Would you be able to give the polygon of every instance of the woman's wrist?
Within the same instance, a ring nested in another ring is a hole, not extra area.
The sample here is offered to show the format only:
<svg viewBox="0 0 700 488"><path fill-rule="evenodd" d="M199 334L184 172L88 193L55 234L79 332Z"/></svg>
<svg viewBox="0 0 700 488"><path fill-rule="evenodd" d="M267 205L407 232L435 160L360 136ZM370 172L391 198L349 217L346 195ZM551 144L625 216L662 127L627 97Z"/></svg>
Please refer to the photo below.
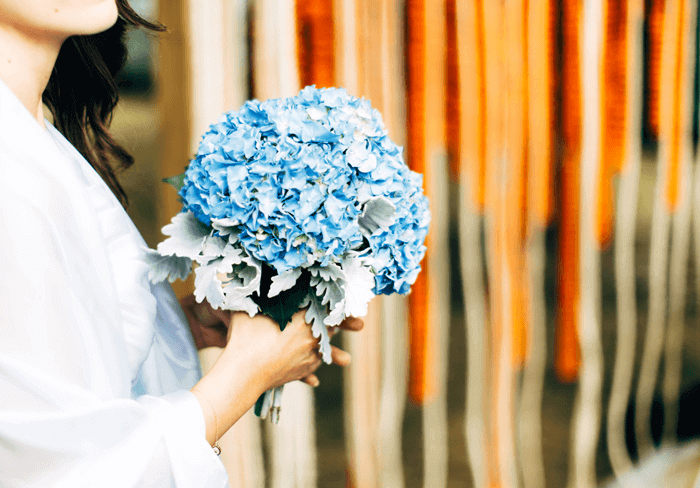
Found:
<svg viewBox="0 0 700 488"><path fill-rule="evenodd" d="M223 352L217 363L221 362L222 372L230 374L230 381L244 383L248 385L248 389L257 393L256 399L261 394L268 390L274 382L275 376L273 370L272 365L263 361L248 349L231 347L227 347Z"/></svg>
<svg viewBox="0 0 700 488"><path fill-rule="evenodd" d="M232 357L224 352L211 370L190 390L195 396L199 402L205 419L206 439L212 445L237 421L254 405L256 400L265 390L254 367L245 364L244 358Z"/></svg>
<svg viewBox="0 0 700 488"><path fill-rule="evenodd" d="M259 390L256 398L268 390L276 386L280 378L280 372L283 368L283 360L271 352L282 347L270 341L269 335L262 339L258 336L256 328L262 326L261 321L273 323L269 317L262 315L251 317L246 312L232 312L230 318L228 339L228 344L222 355L229 355L232 361L240 362L240 369L250 376L250 380ZM240 332L242 327L253 333L255 337L249 335L242 337L235 332ZM274 324L275 330L280 326Z"/></svg>
<svg viewBox="0 0 700 488"><path fill-rule="evenodd" d="M190 390L199 403L202 410L205 426L205 437L207 441L211 446L215 446L219 439L219 425L218 418L216 414L216 411L204 392L200 391L196 385Z"/></svg>

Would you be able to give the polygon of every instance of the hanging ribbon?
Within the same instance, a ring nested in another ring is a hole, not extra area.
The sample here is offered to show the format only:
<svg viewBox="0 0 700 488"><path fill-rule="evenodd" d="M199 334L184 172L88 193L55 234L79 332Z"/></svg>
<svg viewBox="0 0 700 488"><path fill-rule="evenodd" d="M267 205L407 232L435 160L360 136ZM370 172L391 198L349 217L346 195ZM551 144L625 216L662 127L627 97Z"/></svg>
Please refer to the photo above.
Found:
<svg viewBox="0 0 700 488"><path fill-rule="evenodd" d="M425 20L425 0L408 0L406 5L407 13L407 45L406 49L408 102L407 115L409 135L407 141L408 164L412 170L425 175L426 168L425 153L425 79L426 75L425 64L426 41ZM413 286L409 298L410 320L410 336L409 397L415 404L422 404L426 398L436 394L436 385L432 381L433 375L429 369L434 360L428 357L430 350L428 346L428 318L427 297L429 292L428 285L428 255L430 251L430 236L428 236L426 258L421 262L422 270ZM427 181L423 185L427 188Z"/></svg>
<svg viewBox="0 0 700 488"><path fill-rule="evenodd" d="M457 77L459 92L459 141L458 162L453 160L452 171L457 174L459 183L459 247L465 314L465 323L467 348L465 426L464 434L468 457L475 488L487 487L489 467L492 462L487 447L487 428L490 411L486 385L490 374L490 363L488 343L484 281L484 265L482 257L482 214L484 207L485 130L485 97L484 30L481 0L470 2L460 2L453 0L455 12L455 30Z"/></svg>
<svg viewBox="0 0 700 488"><path fill-rule="evenodd" d="M525 241L527 234L528 213L527 208L528 196L527 192L528 156L528 126L529 122L528 101L528 55L527 34L528 20L526 3L516 2L505 9L507 102L506 117L506 143L507 177L504 183L505 203L508 214L505 224L507 255L507 273L510 286L511 321L508 325L512 336L512 361L515 368L522 368L526 360L527 342L527 332L529 319L528 286L525 276Z"/></svg>
<svg viewBox="0 0 700 488"><path fill-rule="evenodd" d="M579 50L582 15L580 2L562 2L562 86L561 129L563 142L561 176L561 205L559 229L560 241L558 280L558 312L555 338L554 367L557 377L563 382L572 382L577 378L580 361L580 351L577 337L579 298L579 230L580 190L581 111L580 59Z"/></svg>
<svg viewBox="0 0 700 488"><path fill-rule="evenodd" d="M603 7L604 11L604 29L601 82L601 148L600 161L598 170L597 187L595 234L598 246L603 249L608 246L612 237L614 224L613 177L621 171L625 158L627 114L627 86L625 74L627 67L627 28L628 2L605 2Z"/></svg>
<svg viewBox="0 0 700 488"><path fill-rule="evenodd" d="M461 121L459 73L456 16L456 0L446 0L445 18L446 36L446 84L447 92L445 108L446 113L445 122L445 130L447 141L447 149L449 161L450 175L452 181L457 181L460 170L460 125Z"/></svg>
<svg viewBox="0 0 700 488"><path fill-rule="evenodd" d="M490 358L490 375L486 389L490 404L488 408L492 412L487 434L490 459L488 477L490 486L499 486L503 483L501 467L504 462L502 454L502 429L506 427L499 419L498 406L503 398L499 393L502 388L503 366L501 359L503 346L505 313L503 286L504 269L502 257L506 251L504 247L504 228L502 207L503 191L502 185L503 161L505 146L505 67L504 4L500 1L483 1L483 13L484 39L485 79L485 133L485 210L487 226L486 236L491 351ZM507 363L512 360L508 356Z"/></svg>
<svg viewBox="0 0 700 488"><path fill-rule="evenodd" d="M645 108L645 125L647 134L655 138L659 137L659 120L661 64L661 52L664 18L664 6L666 2L663 0L649 0L649 6L646 20L647 28L646 67L647 65L645 97L646 99Z"/></svg>
<svg viewBox="0 0 700 488"><path fill-rule="evenodd" d="M530 12L528 24L528 99L529 153L528 159L529 205L528 209L529 229L538 230L549 224L553 214L554 200L553 166L555 151L554 147L555 121L555 56L557 40L555 3L551 0L530 0L528 6Z"/></svg>
<svg viewBox="0 0 700 488"><path fill-rule="evenodd" d="M316 85L317 88L334 86L335 76L334 37L333 4L327 0L296 0L295 5L297 35L296 36L298 61L301 86Z"/></svg>
<svg viewBox="0 0 700 488"><path fill-rule="evenodd" d="M684 30L684 26L688 23L687 14L687 0L680 0L675 12L669 8L669 15L673 15L675 19L669 19L665 26L673 28L676 34L669 42L673 44L667 67L673 73L672 86L664 89L672 89L672 94L670 98L664 97L663 101L668 102L661 104L659 114L660 131L659 138L661 143L668 145L669 157L667 177L664 186L665 201L668 211L672 213L677 209L679 198L680 176L683 170L684 159L681 155L681 144L684 133L687 129L692 112L688 113L687 107L692 105L692 92L688 90L687 85L692 79L692 75L687 74L685 59L689 48Z"/></svg>

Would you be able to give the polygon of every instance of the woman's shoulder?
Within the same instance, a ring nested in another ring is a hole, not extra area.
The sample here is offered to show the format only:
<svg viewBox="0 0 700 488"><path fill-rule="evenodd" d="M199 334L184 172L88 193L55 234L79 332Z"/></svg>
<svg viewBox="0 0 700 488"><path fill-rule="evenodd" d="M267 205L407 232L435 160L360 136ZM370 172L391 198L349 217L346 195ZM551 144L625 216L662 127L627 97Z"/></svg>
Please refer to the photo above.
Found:
<svg viewBox="0 0 700 488"><path fill-rule="evenodd" d="M30 157L24 157L20 154L7 151L0 145L0 200L3 208L13 208L20 205L36 208L40 208L45 212L53 214L60 214L69 207L68 202L70 198L70 190L64 182L48 169L46 165L38 164Z"/></svg>
<svg viewBox="0 0 700 488"><path fill-rule="evenodd" d="M9 239L1 252L0 260L14 259L29 260L41 255L43 260L50 260L61 269L68 270L75 268L75 257L80 256L85 260L95 261L91 256L96 252L93 234L96 226L82 190L70 184L70 180L51 170L51 165L56 163L55 159L38 160L30 152L10 151L0 144L0 222L0 232L6 233Z"/></svg>
<svg viewBox="0 0 700 488"><path fill-rule="evenodd" d="M60 208L60 199L71 193L70 182L74 180L75 170L71 165L67 156L48 127L44 127L32 117L5 85L0 80L0 176L0 187L3 193L15 199L29 200L38 203L44 202L55 205Z"/></svg>

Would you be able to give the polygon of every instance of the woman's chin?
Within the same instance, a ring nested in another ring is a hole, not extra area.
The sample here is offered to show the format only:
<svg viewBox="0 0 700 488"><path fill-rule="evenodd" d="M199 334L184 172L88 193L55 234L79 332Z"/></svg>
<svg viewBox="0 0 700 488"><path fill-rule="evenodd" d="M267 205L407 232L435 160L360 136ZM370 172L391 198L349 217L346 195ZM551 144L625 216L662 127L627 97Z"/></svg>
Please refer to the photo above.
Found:
<svg viewBox="0 0 700 488"><path fill-rule="evenodd" d="M116 0L73 0L66 2L39 0L26 0L26 4L22 4L21 0L9 0L12 4L9 13L9 18L15 26L35 36L64 39L76 35L90 35L99 33L107 30L115 24L118 18L118 11Z"/></svg>
<svg viewBox="0 0 700 488"><path fill-rule="evenodd" d="M69 35L90 35L105 31L114 25L118 18L118 11L115 0L106 0L99 2L95 2L95 5L88 7L81 13L80 18L81 22L77 22L73 24L73 30L76 31Z"/></svg>

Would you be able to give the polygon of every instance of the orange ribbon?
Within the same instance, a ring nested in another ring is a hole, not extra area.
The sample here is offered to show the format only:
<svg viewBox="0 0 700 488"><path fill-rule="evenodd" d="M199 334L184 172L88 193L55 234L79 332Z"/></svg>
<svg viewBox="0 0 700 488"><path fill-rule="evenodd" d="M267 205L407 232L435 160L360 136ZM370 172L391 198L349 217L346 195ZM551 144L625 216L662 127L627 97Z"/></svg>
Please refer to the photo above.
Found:
<svg viewBox="0 0 700 488"><path fill-rule="evenodd" d="M461 162L460 155L461 151L460 134L461 115L460 110L461 106L460 101L459 71L456 18L456 0L446 0L445 16L446 40L446 78L447 92L445 109L446 113L445 122L445 131L447 139L447 147L449 162L450 177L453 181L457 181Z"/></svg>
<svg viewBox="0 0 700 488"><path fill-rule="evenodd" d="M554 205L553 176L555 120L555 64L557 18L554 0L529 0L528 32L527 36L528 56L528 122L529 128L528 185L529 203L528 212L529 226L532 231L545 226L551 221Z"/></svg>
<svg viewBox="0 0 700 488"><path fill-rule="evenodd" d="M527 342L527 331L529 322L528 307L528 290L525 272L525 241L527 234L528 210L527 212L528 134L529 113L528 108L528 51L527 36L528 24L527 8L524 2L515 2L504 10L505 34L505 71L507 92L506 145L506 173L502 182L504 191L502 204L507 214L504 224L506 252L506 268L502 271L507 275L510 291L510 322L507 329L511 331L513 365L518 368L523 367L526 360Z"/></svg>
<svg viewBox="0 0 700 488"><path fill-rule="evenodd" d="M655 138L659 136L660 87L661 70L661 52L664 17L664 0L649 0L650 4L647 13L647 46L645 49L647 66L646 81L647 87L645 95L646 101L645 106L646 108L645 119L646 130L648 134Z"/></svg>
<svg viewBox="0 0 700 488"><path fill-rule="evenodd" d="M625 160L625 152L627 127L627 42L628 2L604 2L604 35L601 76L601 111L602 121L600 125L601 147L597 180L595 234L597 244L602 249L608 246L612 238L614 226L614 200L613 177L620 172Z"/></svg>
<svg viewBox="0 0 700 488"><path fill-rule="evenodd" d="M571 382L577 379L580 362L580 350L577 336L579 301L579 228L580 194L581 94L581 72L579 46L582 17L580 2L562 2L562 81L561 131L563 139L561 177L561 207L559 231L560 235L559 267L558 272L558 312L555 336L554 367L557 377L564 382Z"/></svg>
<svg viewBox="0 0 700 488"><path fill-rule="evenodd" d="M333 6L332 2L327 0L296 0L295 5L297 36L297 54L301 86L316 85L317 88L334 86L334 79L335 75Z"/></svg>
<svg viewBox="0 0 700 488"><path fill-rule="evenodd" d="M408 0L406 4L407 16L407 44L406 48L408 105L407 110L408 131L407 146L408 163L412 170L424 174L426 169L425 152L425 103L426 71L425 67L426 35L425 23L426 19L425 0ZM427 369L429 364L428 357L429 351L427 299L428 295L427 258L421 264L423 268L412 288L409 298L410 324L409 398L416 404L422 404L427 396L431 395L436 388Z"/></svg>

